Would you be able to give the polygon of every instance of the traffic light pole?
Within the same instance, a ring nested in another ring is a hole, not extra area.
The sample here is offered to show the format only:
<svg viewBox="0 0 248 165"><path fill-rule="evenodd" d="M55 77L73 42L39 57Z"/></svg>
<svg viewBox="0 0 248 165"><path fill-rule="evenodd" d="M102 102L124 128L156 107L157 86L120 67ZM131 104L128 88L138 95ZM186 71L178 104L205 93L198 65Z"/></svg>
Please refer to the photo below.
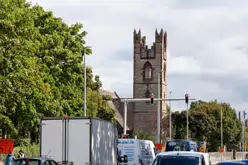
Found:
<svg viewBox="0 0 248 165"><path fill-rule="evenodd" d="M161 130L160 126L160 122L161 124L160 119L160 115L161 117L160 112L160 101L158 101L157 104L157 144L160 144L161 143L160 140L161 142L160 137L160 131L161 133L160 128ZM160 72L158 72L158 100L160 97Z"/></svg>
<svg viewBox="0 0 248 165"><path fill-rule="evenodd" d="M126 134L126 133L127 119L126 121L127 117L127 101L125 101L124 104L124 119L125 119L123 124L124 126L123 130L124 129L123 131L125 136Z"/></svg>
<svg viewBox="0 0 248 165"><path fill-rule="evenodd" d="M187 116L187 140L189 137L189 116L188 107L188 103L186 103L187 108L186 106Z"/></svg>
<svg viewBox="0 0 248 165"><path fill-rule="evenodd" d="M185 94L185 98L186 108L186 115L187 121L187 125L186 132L187 130L187 135L186 139L190 138L189 137L189 115L188 108L189 98L188 94Z"/></svg>
<svg viewBox="0 0 248 165"><path fill-rule="evenodd" d="M170 113L170 141L172 138L172 121L171 116L172 118L172 112L171 101L169 101ZM169 99L170 98L171 100L171 95L172 91L170 91Z"/></svg>

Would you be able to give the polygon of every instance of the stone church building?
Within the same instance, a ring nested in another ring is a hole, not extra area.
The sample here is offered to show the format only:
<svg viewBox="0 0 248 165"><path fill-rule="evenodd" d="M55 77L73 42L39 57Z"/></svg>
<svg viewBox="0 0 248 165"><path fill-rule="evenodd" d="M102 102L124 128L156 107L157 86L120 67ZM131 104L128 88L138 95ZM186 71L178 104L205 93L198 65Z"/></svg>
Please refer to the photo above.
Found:
<svg viewBox="0 0 248 165"><path fill-rule="evenodd" d="M167 34L162 29L159 33L156 28L155 35L155 40L153 44L150 49L146 44L146 37L142 36L140 29L138 32L134 29L133 38L133 62L134 66L133 71L133 98L150 98L152 94L157 98L158 92L158 82L160 78L160 98L167 98L167 76L166 72L167 62ZM128 102L127 115L127 131L130 135L134 131L142 131L151 135L155 136L157 131L157 105L156 101L152 105L149 100L148 102ZM121 97L115 92L114 93L103 90L100 90L101 94L105 95L109 95L114 99L111 101L109 101L109 105L116 110L116 118L120 126L119 133L122 133L123 124L124 108L124 103L120 102ZM166 101L161 101L160 105L161 123L161 138L165 137L168 127L168 121L166 118L167 114L166 105Z"/></svg>

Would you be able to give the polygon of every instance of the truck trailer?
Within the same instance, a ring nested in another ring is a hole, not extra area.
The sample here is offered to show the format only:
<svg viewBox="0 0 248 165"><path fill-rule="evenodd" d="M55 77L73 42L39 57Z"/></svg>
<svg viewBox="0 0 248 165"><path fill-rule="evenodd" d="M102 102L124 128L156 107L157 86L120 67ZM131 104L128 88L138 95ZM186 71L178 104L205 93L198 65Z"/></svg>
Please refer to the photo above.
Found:
<svg viewBox="0 0 248 165"><path fill-rule="evenodd" d="M118 143L118 132L116 126L110 122L105 121L100 119L86 118L71 118L67 117L61 118L52 118L46 117L41 119L40 138L40 149L41 157L48 157L53 159L61 164L72 165L117 165L118 159L121 160L118 156L118 151L117 147Z"/></svg>

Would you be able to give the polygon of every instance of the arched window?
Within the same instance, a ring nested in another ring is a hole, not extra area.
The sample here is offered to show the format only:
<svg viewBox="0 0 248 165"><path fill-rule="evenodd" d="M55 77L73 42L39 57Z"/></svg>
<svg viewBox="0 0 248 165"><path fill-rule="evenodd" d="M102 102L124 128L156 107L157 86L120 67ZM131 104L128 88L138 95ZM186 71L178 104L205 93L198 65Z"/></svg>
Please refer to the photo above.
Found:
<svg viewBox="0 0 248 165"><path fill-rule="evenodd" d="M144 79L152 79L152 67L151 63L147 61L144 65L144 69L143 67L144 71Z"/></svg>

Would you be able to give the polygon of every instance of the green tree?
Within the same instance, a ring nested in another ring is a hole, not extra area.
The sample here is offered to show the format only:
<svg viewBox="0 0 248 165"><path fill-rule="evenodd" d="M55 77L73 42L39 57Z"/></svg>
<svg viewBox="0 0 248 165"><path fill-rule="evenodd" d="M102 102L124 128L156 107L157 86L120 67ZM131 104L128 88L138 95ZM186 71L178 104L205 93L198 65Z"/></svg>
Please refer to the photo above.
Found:
<svg viewBox="0 0 248 165"><path fill-rule="evenodd" d="M0 113L5 120L1 124L3 134L9 135L9 138L15 138L15 134L19 134L19 138L24 138L31 137L33 143L38 140L39 119L43 116L61 116L65 115L76 116L83 116L83 99L84 81L83 76L84 70L82 65L83 59L82 54L84 50L86 43L84 39L87 33L81 29L84 27L78 23L71 26L66 25L62 19L54 17L52 12L46 12L42 7L38 6L33 7L24 0L0 0L0 101ZM87 115L91 117L100 117L110 121L114 121L115 112L107 104L108 100L99 94L98 91L102 84L99 76L95 76L95 81L94 78L92 68L87 67ZM87 47L86 51L88 55L92 52Z"/></svg>
<svg viewBox="0 0 248 165"><path fill-rule="evenodd" d="M137 136L137 139L149 140L153 140L151 141L155 140L153 139L152 135L149 134L142 131L136 131L138 132L134 131L134 136Z"/></svg>
<svg viewBox="0 0 248 165"><path fill-rule="evenodd" d="M203 123L208 121L209 124L205 126L212 128L208 131L206 131L204 136L208 137L207 141L208 141L210 150L217 150L220 146L221 140L220 142L221 136L221 110L223 113L223 143L227 145L228 148L237 148L238 145L240 141L241 135L241 122L238 120L235 109L234 109L229 105L231 104L223 103L219 103L215 100L216 101L204 102L205 101L193 102L191 105L190 113L195 112L199 112L204 113L208 116L204 119L206 119L202 124L203 126Z"/></svg>
<svg viewBox="0 0 248 165"><path fill-rule="evenodd" d="M186 124L187 126L187 115L186 111L182 111L182 112L177 111L172 114L173 127L174 129L173 133L174 131L174 138L177 139L185 139L187 135L187 131L186 128L187 130Z"/></svg>
<svg viewBox="0 0 248 165"><path fill-rule="evenodd" d="M203 141L206 139L212 138L211 137L213 131L214 132L216 127L214 121L215 120L206 114L206 113L198 111L192 111L194 112L190 112L189 117L189 129L191 133L191 137L198 141Z"/></svg>
<svg viewBox="0 0 248 165"><path fill-rule="evenodd" d="M189 111L188 110L189 116L189 136L195 140L200 141L207 140L208 146L209 151L217 151L221 144L221 110L223 113L223 144L227 146L228 149L237 149L241 139L241 122L238 120L235 109L231 108L230 104L224 103L219 103L215 100L216 101L204 102L205 101L192 102ZM186 115L187 115L186 111L180 112L174 112L172 116L174 129L175 133L174 138L180 139L184 139L186 136L186 131L187 120Z"/></svg>

